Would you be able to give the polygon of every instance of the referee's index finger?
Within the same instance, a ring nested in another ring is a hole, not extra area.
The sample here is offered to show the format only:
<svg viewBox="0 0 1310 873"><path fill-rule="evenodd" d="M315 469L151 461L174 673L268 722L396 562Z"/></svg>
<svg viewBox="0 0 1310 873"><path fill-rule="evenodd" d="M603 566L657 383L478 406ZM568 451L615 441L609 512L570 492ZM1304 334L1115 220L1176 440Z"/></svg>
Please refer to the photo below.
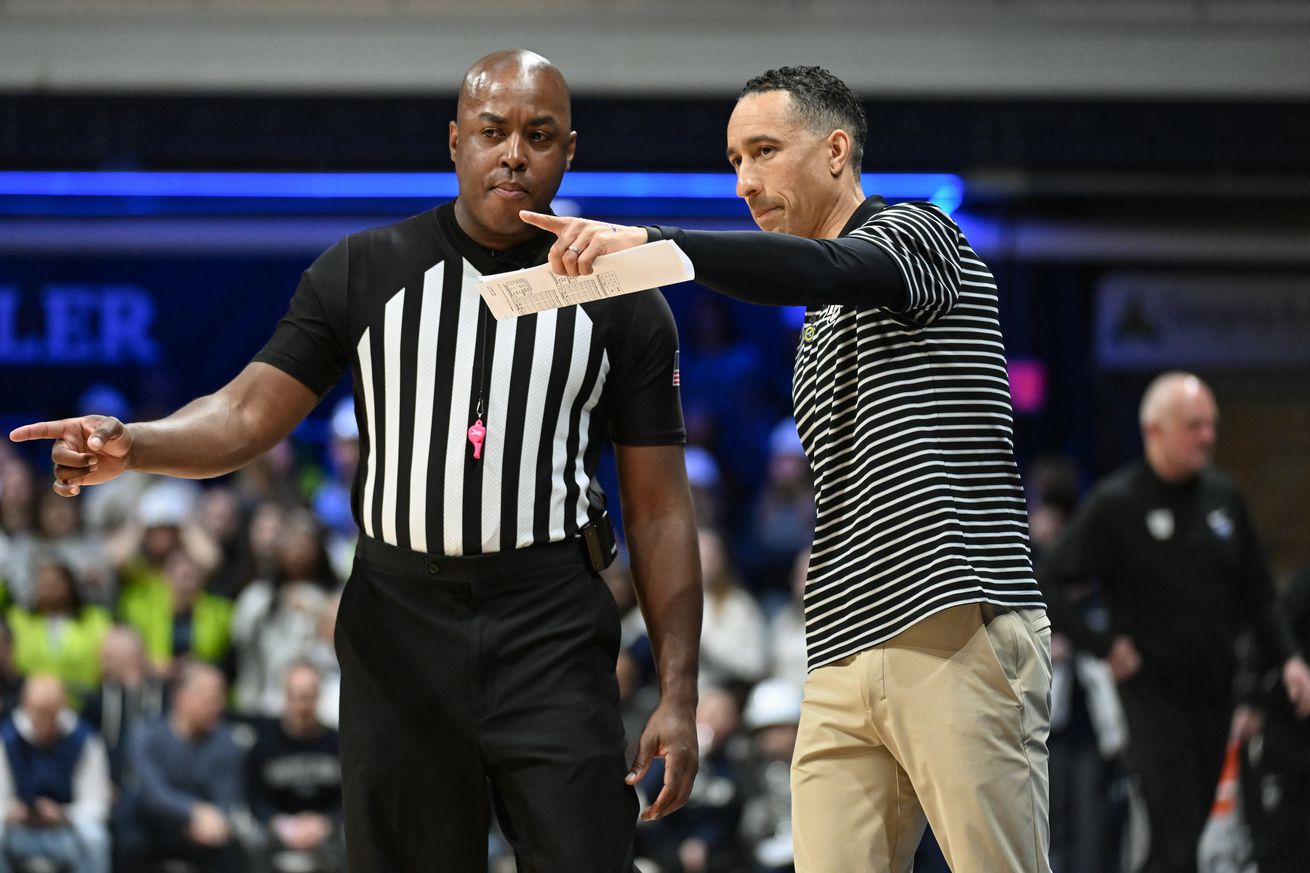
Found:
<svg viewBox="0 0 1310 873"><path fill-rule="evenodd" d="M11 431L9 435L10 441L19 442L42 439L55 439L60 437L72 420L66 419L57 421L39 422L21 426Z"/></svg>

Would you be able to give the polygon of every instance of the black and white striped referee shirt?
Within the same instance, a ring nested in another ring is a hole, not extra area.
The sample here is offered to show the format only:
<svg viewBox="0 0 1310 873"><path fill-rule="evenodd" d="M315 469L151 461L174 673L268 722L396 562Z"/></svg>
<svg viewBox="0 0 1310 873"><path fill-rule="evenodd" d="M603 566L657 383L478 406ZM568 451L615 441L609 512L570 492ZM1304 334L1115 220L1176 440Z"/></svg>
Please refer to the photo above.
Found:
<svg viewBox="0 0 1310 873"><path fill-rule="evenodd" d="M413 551L457 556L498 552L572 538L603 511L607 500L595 476L603 439L629 445L675 445L685 439L678 387L675 383L677 334L670 310L658 290L496 322L478 295L479 276L542 263L554 237L544 232L513 250L494 254L475 243L459 228L450 203L398 223L351 235L321 255L303 275L288 312L255 360L277 366L322 396L351 368L361 443L353 496L354 515L364 535ZM486 437L478 459L467 436L481 396Z"/></svg>
<svg viewBox="0 0 1310 873"><path fill-rule="evenodd" d="M699 283L751 302L807 305L807 313L796 355L793 396L798 429L814 474L817 506L816 532L805 592L808 661L811 670L884 642L926 617L953 606L982 601L1014 607L1043 607L1028 550L1026 507L1013 452L1012 412L994 279L949 216L930 204L908 203L887 207L876 196L861 204L837 240L812 240L778 234L702 232L652 227L650 237L675 239L694 263Z"/></svg>

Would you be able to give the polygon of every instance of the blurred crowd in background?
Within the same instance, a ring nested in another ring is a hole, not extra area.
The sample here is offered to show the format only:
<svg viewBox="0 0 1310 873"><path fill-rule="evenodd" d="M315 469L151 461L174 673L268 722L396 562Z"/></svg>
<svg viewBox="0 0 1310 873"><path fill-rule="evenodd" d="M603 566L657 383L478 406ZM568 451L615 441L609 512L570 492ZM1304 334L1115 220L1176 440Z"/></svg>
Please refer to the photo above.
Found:
<svg viewBox="0 0 1310 873"><path fill-rule="evenodd" d="M289 440L236 474L204 484L130 474L69 500L55 495L31 456L0 446L1 709L0 803L4 813L0 870L235 871L326 873L343 869L336 734L338 673L332 639L337 605L352 564L356 532L349 505L359 438L349 399L330 410L327 443L308 446ZM752 379L762 366L748 346L699 353L690 366L714 376L687 395L687 464L697 509L705 599L697 723L702 768L686 809L639 829L638 854L644 873L759 873L791 870L789 772L805 674L802 590L815 512L809 470L791 419L775 417L786 398L763 397ZM1115 873L1130 870L1147 840L1120 762L1126 732L1107 670L1056 634L1051 742L1052 860L1056 873ZM617 681L631 744L658 700L652 655L629 576L620 560L604 574L625 617ZM1035 558L1057 537L1078 500L1083 476L1067 458L1038 458L1025 471ZM514 870L512 849L497 833L487 849L495 873ZM918 871L947 870L929 835L920 851ZM121 399L103 389L84 399L130 419ZM658 762L638 788L647 802L657 793L663 775Z"/></svg>

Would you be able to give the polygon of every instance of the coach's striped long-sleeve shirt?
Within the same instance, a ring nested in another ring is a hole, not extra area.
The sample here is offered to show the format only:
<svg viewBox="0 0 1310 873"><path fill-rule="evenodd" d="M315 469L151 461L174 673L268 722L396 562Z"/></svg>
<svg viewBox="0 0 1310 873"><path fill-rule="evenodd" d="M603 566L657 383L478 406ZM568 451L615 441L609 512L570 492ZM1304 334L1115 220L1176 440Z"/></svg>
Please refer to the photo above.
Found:
<svg viewBox="0 0 1310 873"><path fill-rule="evenodd" d="M876 196L862 203L836 240L812 240L778 234L701 232L652 227L650 237L676 239L695 265L699 283L751 302L808 306L796 356L793 395L797 426L816 481L817 523L804 597L809 665L812 670L886 641L927 616L953 606L980 601L1016 607L1043 607L1028 550L1026 509L1013 452L1012 412L994 279L950 218L931 204L909 203L886 207Z"/></svg>
<svg viewBox="0 0 1310 873"><path fill-rule="evenodd" d="M320 256L303 275L288 312L255 360L279 367L321 396L351 368L361 444L353 498L354 517L365 535L418 552L458 556L491 553L572 538L604 510L606 498L595 475L603 439L630 445L678 444L685 439L676 375L677 333L668 305L657 290L501 321L494 321L478 294L479 277L541 263L554 237L544 232L512 250L493 254L472 241L459 227L450 203L398 223L348 236ZM467 434L479 415L487 431L479 458Z"/></svg>

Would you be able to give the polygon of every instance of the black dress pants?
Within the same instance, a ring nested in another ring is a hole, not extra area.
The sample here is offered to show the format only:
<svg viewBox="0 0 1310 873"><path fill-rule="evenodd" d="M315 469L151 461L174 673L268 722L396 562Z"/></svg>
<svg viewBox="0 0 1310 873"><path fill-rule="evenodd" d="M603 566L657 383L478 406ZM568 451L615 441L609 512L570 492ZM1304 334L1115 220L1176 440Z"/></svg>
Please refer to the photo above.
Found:
<svg viewBox="0 0 1310 873"><path fill-rule="evenodd" d="M427 556L361 537L354 569L341 601L335 640L342 673L340 731L347 853L350 873L485 872L491 802L515 852L520 873L631 873L638 801L624 781L627 765L614 668L619 644L619 615L606 585L584 562L576 541L478 557Z"/></svg>
<svg viewBox="0 0 1310 873"><path fill-rule="evenodd" d="M1228 700L1181 696L1161 687L1131 681L1120 687L1121 697L1129 733L1126 761L1129 771L1136 779L1146 808L1149 827L1149 853L1142 873L1197 873L1199 839L1210 814L1224 757L1233 708Z"/></svg>

